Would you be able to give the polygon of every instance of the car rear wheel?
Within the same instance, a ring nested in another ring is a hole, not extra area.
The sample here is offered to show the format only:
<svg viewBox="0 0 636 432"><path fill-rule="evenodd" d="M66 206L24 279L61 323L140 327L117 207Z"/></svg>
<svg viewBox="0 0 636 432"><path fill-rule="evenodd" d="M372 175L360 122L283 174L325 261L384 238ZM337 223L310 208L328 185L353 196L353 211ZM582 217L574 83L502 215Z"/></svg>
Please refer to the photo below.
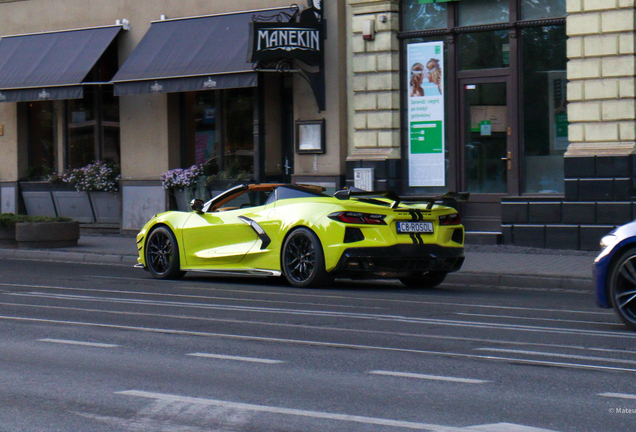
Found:
<svg viewBox="0 0 636 432"><path fill-rule="evenodd" d="M330 279L328 274L325 269L325 263L323 249L317 236L309 229L300 227L290 233L283 245L281 258L283 273L291 285L302 288L309 287L317 287L325 285Z"/></svg>
<svg viewBox="0 0 636 432"><path fill-rule="evenodd" d="M626 326L632 330L636 330L636 247L622 254L612 267L610 274L609 285L609 293L615 311Z"/></svg>
<svg viewBox="0 0 636 432"><path fill-rule="evenodd" d="M436 287L442 283L445 279L448 273L442 272L429 272L427 273L400 277L399 280L406 286L410 288L415 288L428 289Z"/></svg>
<svg viewBox="0 0 636 432"><path fill-rule="evenodd" d="M179 253L178 245L175 237L171 230L165 227L156 227L149 235L145 250L146 266L153 277L160 279L179 279L186 273L180 270Z"/></svg>

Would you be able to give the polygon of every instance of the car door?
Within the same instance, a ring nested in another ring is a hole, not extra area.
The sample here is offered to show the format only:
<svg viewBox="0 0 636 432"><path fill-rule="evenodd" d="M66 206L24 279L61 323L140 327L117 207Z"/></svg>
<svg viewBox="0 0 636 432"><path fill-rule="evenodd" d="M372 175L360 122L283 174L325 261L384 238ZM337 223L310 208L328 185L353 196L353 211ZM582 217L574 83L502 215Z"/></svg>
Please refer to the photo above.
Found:
<svg viewBox="0 0 636 432"><path fill-rule="evenodd" d="M182 231L184 251L188 268L230 268L241 261L251 248L260 240L258 234L249 223L249 219L255 218L264 209L264 205L251 205L264 203L263 198L256 193L249 192L238 196L225 204L223 208L213 212L205 213L194 213L186 222Z"/></svg>

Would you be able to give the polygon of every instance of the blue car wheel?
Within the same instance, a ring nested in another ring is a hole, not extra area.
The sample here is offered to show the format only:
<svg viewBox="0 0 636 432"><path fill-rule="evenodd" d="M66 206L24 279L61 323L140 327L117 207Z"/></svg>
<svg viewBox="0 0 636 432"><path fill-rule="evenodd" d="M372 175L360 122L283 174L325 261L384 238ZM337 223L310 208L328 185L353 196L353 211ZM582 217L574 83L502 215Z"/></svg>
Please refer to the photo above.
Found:
<svg viewBox="0 0 636 432"><path fill-rule="evenodd" d="M631 248L623 253L615 262L612 267L609 280L609 293L614 309L624 324L632 330L636 330L636 248Z"/></svg>

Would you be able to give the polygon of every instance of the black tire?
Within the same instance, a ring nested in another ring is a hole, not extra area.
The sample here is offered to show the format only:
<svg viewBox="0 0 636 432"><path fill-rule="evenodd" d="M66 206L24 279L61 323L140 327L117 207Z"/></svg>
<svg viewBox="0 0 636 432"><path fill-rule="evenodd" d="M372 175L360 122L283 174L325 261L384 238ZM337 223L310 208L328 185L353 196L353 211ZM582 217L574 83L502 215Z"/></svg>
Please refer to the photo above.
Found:
<svg viewBox="0 0 636 432"><path fill-rule="evenodd" d="M317 236L308 228L301 227L296 229L290 233L284 243L281 253L281 265L284 276L292 286L301 288L325 286L330 279L328 274L325 269L325 263L323 250L320 242Z"/></svg>
<svg viewBox="0 0 636 432"><path fill-rule="evenodd" d="M609 274L608 285L609 283L609 298L615 311L623 323L631 330L636 330L636 248L632 248L623 253L612 265Z"/></svg>
<svg viewBox="0 0 636 432"><path fill-rule="evenodd" d="M400 282L401 282L406 286L410 288L414 288L427 289L434 288L441 284L445 279L448 273L442 272L430 272L423 274L418 274L407 276L399 277Z"/></svg>
<svg viewBox="0 0 636 432"><path fill-rule="evenodd" d="M161 226L152 230L149 235L146 244L145 250L146 266L152 276L158 279L179 279L186 273L180 270L179 251L178 244L174 235L171 230L166 227Z"/></svg>

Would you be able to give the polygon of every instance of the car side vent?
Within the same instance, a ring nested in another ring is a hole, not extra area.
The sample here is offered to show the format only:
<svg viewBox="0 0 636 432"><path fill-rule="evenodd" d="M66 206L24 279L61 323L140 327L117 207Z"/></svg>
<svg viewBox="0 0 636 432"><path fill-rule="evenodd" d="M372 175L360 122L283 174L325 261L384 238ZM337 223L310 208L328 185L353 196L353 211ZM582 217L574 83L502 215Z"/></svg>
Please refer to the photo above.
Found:
<svg viewBox="0 0 636 432"><path fill-rule="evenodd" d="M365 239L365 238L362 232L359 228L351 228L347 227L345 230L344 243L351 243L361 241Z"/></svg>
<svg viewBox="0 0 636 432"><path fill-rule="evenodd" d="M462 227L457 229L455 229L452 235L451 240L454 242L459 243L463 243L463 239L464 235Z"/></svg>

